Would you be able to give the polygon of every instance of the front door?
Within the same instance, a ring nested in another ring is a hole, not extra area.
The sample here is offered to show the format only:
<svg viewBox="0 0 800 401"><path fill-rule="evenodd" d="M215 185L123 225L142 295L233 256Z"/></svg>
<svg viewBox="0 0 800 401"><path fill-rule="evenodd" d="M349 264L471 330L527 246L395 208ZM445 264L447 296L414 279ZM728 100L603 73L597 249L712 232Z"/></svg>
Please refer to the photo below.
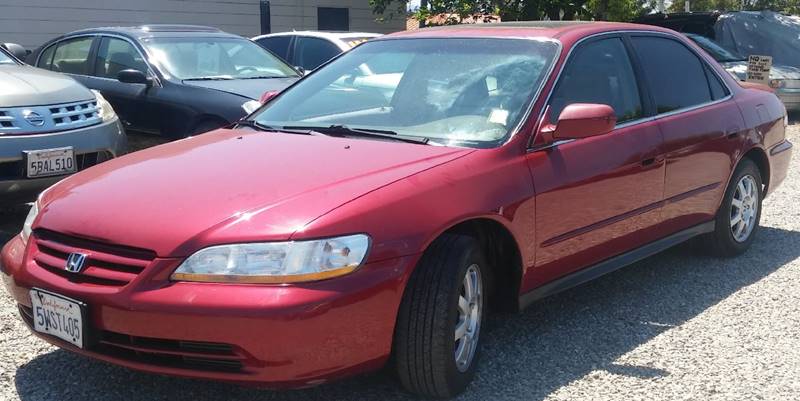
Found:
<svg viewBox="0 0 800 401"><path fill-rule="evenodd" d="M121 83L117 78L120 71L128 69L135 69L150 75L148 66L141 53L135 46L126 40L114 37L102 37L97 50L90 88L98 89L114 108L116 112L126 127L135 130L150 132L157 132L156 119L148 113L148 102L152 89L143 84Z"/></svg>
<svg viewBox="0 0 800 401"><path fill-rule="evenodd" d="M560 113L567 105L577 103L609 104L615 111L618 121L615 130L607 134L558 144L538 150L534 147L527 157L536 192L536 267L525 278L524 291L657 239L656 228L660 220L660 208L663 197L665 168L661 154L662 137L657 125L645 116L649 114L647 98L640 89L627 46L621 36L609 35L594 38L579 44L570 57L549 101L546 121L556 122Z"/></svg>

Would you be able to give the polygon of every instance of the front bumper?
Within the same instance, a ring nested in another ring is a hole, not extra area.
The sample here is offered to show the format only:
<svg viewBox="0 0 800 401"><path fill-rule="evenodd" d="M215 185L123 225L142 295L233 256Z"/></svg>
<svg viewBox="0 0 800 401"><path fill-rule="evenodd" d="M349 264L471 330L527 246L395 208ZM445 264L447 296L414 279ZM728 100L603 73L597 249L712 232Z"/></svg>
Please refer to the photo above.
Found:
<svg viewBox="0 0 800 401"><path fill-rule="evenodd" d="M331 280L295 285L233 285L202 283L170 282L168 277L181 260L156 258L134 280L123 286L111 287L81 283L46 269L32 259L39 245L33 237L27 247L18 236L5 246L0 257L3 280L28 324L31 304L28 291L34 286L87 303L89 311L90 340L87 349L80 349L50 336L37 335L62 348L129 368L156 373L274 387L302 387L320 384L335 378L380 368L390 355L395 320L404 287L416 255L368 264L352 274Z"/></svg>
<svg viewBox="0 0 800 401"><path fill-rule="evenodd" d="M120 155L127 150L127 139L121 123L116 118L111 121L88 127L72 130L43 134L4 136L0 137L0 204L27 202L33 200L39 192L65 177L61 176L32 179L25 178L25 168L23 158L23 151L56 148L69 146L73 147L78 161L78 168L83 169L103 161Z"/></svg>
<svg viewBox="0 0 800 401"><path fill-rule="evenodd" d="M783 103L788 111L800 111L800 89L777 89L776 94Z"/></svg>
<svg viewBox="0 0 800 401"><path fill-rule="evenodd" d="M790 161L792 154L793 144L788 140L784 139L767 150L770 168L770 178L767 195L771 194L774 190L778 188L788 175Z"/></svg>

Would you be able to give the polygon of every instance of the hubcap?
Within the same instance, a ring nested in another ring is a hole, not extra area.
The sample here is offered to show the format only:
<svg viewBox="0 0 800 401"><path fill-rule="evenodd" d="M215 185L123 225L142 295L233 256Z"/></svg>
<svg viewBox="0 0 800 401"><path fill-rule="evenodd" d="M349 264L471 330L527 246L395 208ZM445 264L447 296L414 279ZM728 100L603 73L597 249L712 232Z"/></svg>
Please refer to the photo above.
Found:
<svg viewBox="0 0 800 401"><path fill-rule="evenodd" d="M747 240L752 232L756 224L756 218L758 214L759 200L759 192L756 181L751 175L746 175L738 181L733 197L730 218L730 225L733 238L738 242L743 242Z"/></svg>
<svg viewBox="0 0 800 401"><path fill-rule="evenodd" d="M458 314L458 320L455 327L454 335L455 339L454 356L457 368L462 372L468 371L476 350L479 336L483 304L482 299L482 283L479 268L477 264L473 264L467 270L462 282L457 306Z"/></svg>

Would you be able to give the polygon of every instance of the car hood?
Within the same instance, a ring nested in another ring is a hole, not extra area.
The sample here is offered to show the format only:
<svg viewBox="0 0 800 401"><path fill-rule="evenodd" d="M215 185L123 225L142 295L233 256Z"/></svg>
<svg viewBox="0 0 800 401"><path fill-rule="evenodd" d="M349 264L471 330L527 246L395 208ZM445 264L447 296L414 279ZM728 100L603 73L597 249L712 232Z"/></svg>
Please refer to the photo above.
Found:
<svg viewBox="0 0 800 401"><path fill-rule="evenodd" d="M133 153L104 163L68 178L45 192L41 200L42 207L35 227L108 243L151 250L164 257L184 257L201 248L214 244L263 241L277 241L301 237L304 227L319 217L344 204L388 184L470 153L475 150L383 141L258 132L247 129L222 130Z"/></svg>
<svg viewBox="0 0 800 401"><path fill-rule="evenodd" d="M290 78L251 79L224 80L202 81L183 81L186 85L216 90L244 97L255 100L259 100L264 93L270 91L281 91L292 84L300 78L295 77Z"/></svg>
<svg viewBox="0 0 800 401"><path fill-rule="evenodd" d="M782 65L773 65L770 72L770 79L783 79L800 80L800 68ZM747 74L747 66L748 64L745 60L740 62L729 62L721 63L725 69L732 73L736 77L740 80L746 80Z"/></svg>
<svg viewBox="0 0 800 401"><path fill-rule="evenodd" d="M81 101L93 98L92 92L68 76L29 66L11 65L0 65L0 107L14 107L46 105Z"/></svg>

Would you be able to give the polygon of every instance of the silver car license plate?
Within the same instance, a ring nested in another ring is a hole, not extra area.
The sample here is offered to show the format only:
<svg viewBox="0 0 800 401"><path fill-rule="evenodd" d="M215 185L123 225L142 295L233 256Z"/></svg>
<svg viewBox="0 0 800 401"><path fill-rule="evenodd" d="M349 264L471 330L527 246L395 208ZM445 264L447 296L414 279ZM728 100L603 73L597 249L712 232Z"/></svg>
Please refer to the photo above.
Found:
<svg viewBox="0 0 800 401"><path fill-rule="evenodd" d="M76 171L76 161L73 148L71 147L58 148L29 151L25 151L25 160L27 168L27 178L34 178L61 175L73 173Z"/></svg>

